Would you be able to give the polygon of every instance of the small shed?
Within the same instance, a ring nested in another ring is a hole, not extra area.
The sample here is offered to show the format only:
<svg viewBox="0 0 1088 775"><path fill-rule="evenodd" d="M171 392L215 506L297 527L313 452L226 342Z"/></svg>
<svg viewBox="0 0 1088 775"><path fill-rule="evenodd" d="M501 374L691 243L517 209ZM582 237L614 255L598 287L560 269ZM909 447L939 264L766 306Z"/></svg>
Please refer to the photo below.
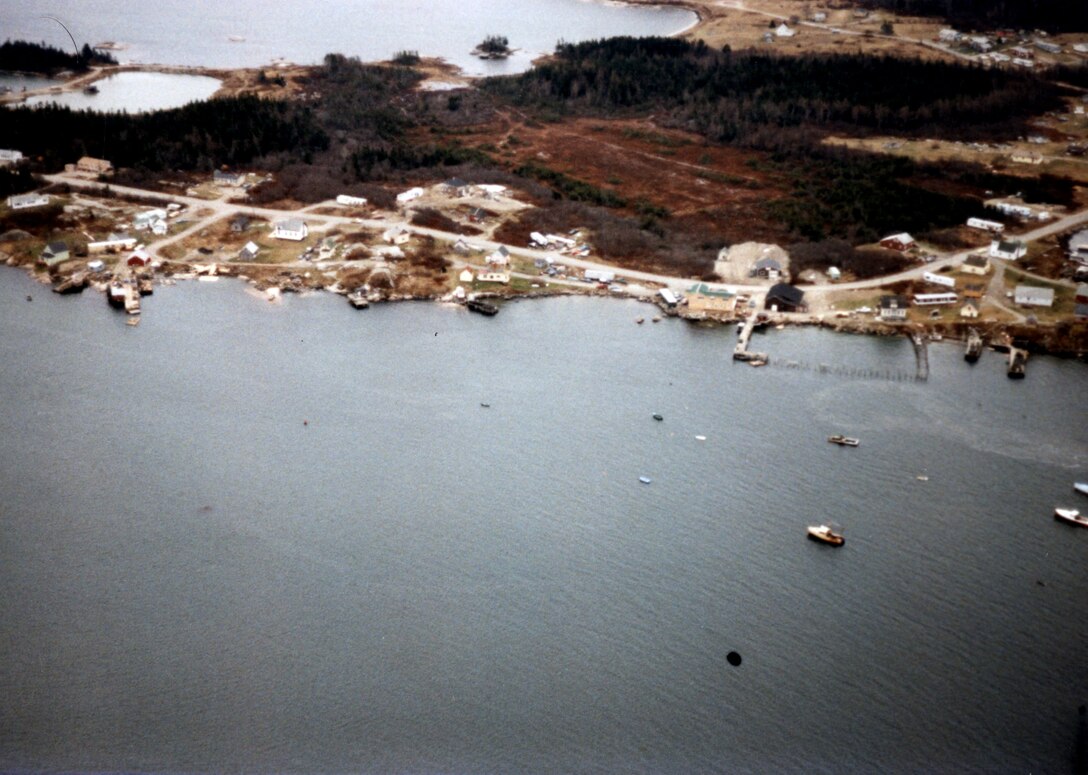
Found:
<svg viewBox="0 0 1088 775"><path fill-rule="evenodd" d="M151 262L151 255L145 250L141 249L137 249L129 255L126 261L126 265L130 267L147 267Z"/></svg>
<svg viewBox="0 0 1088 775"><path fill-rule="evenodd" d="M471 283L475 280L475 276L470 268L466 267L458 274L458 282L466 284Z"/></svg>
<svg viewBox="0 0 1088 775"><path fill-rule="evenodd" d="M239 253L239 259L243 261L253 261L257 256L260 249L258 245L252 241L248 241Z"/></svg>

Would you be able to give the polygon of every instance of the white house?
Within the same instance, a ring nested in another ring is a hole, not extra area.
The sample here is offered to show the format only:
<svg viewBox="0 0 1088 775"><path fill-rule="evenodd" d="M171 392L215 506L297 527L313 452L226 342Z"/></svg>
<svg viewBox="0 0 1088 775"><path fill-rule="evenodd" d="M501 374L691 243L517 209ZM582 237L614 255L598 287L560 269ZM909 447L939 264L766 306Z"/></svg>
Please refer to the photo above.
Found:
<svg viewBox="0 0 1088 775"><path fill-rule="evenodd" d="M977 300L969 299L964 304L960 311L960 316L964 318L977 318L979 315L979 304Z"/></svg>
<svg viewBox="0 0 1088 775"><path fill-rule="evenodd" d="M505 267L510 265L510 256L509 252L505 246L500 246L497 250L487 256L485 261L488 265Z"/></svg>
<svg viewBox="0 0 1088 775"><path fill-rule="evenodd" d="M882 321L901 321L906 320L909 304L906 298L898 295L886 295L881 297L879 308L879 316Z"/></svg>
<svg viewBox="0 0 1088 775"><path fill-rule="evenodd" d="M1026 306L1033 306L1052 307L1054 299L1054 289L1050 288L1022 285L1018 285L1015 290L1014 295L1014 301L1017 305Z"/></svg>
<svg viewBox="0 0 1088 775"><path fill-rule="evenodd" d="M0 149L0 166L14 165L22 161L24 157L20 151L11 149Z"/></svg>
<svg viewBox="0 0 1088 775"><path fill-rule="evenodd" d="M109 252L116 252L124 250L131 250L135 248L137 243L136 239L127 234L120 234L110 233L106 240L91 242L87 244L88 254L95 254Z"/></svg>
<svg viewBox="0 0 1088 775"><path fill-rule="evenodd" d="M969 274L986 275L990 269L989 257L985 255L971 255L966 258L961 267L962 271Z"/></svg>
<svg viewBox="0 0 1088 775"><path fill-rule="evenodd" d="M151 228L153 222L160 220L165 221L167 217L167 211L164 209L152 209L137 214L133 219L132 227L138 231Z"/></svg>
<svg viewBox="0 0 1088 775"><path fill-rule="evenodd" d="M397 195L396 200L398 204L405 204L418 198L424 195L423 188L415 187Z"/></svg>
<svg viewBox="0 0 1088 775"><path fill-rule="evenodd" d="M487 199L495 199L502 195L506 192L506 186L495 184L478 184L476 187Z"/></svg>
<svg viewBox="0 0 1088 775"><path fill-rule="evenodd" d="M1013 241L996 240L991 243L989 250L989 256L993 258L1000 258L1008 260L1016 260L1022 257L1026 254L1026 246L1023 242Z"/></svg>
<svg viewBox="0 0 1088 775"><path fill-rule="evenodd" d="M273 230L271 234L272 238L300 241L304 239L308 236L308 228L304 221L300 219L284 219L275 222Z"/></svg>
<svg viewBox="0 0 1088 775"><path fill-rule="evenodd" d="M23 209L43 206L49 204L50 198L48 195L36 193L9 196L7 200L8 206L13 210Z"/></svg>
<svg viewBox="0 0 1088 775"><path fill-rule="evenodd" d="M222 186L234 187L241 186L245 181L246 173L218 170L213 171L213 183Z"/></svg>
<svg viewBox="0 0 1088 775"><path fill-rule="evenodd" d="M786 23L781 23L775 30L775 36L783 38L789 38L794 36L797 34L795 30L791 29Z"/></svg>
<svg viewBox="0 0 1088 775"><path fill-rule="evenodd" d="M1088 229L1076 233L1071 237L1068 245L1069 259L1082 264L1088 265Z"/></svg>
<svg viewBox="0 0 1088 775"><path fill-rule="evenodd" d="M401 227L397 226L389 229L384 232L382 237L385 242L394 245L402 245L407 243L411 238L411 233Z"/></svg>
<svg viewBox="0 0 1088 775"><path fill-rule="evenodd" d="M977 218L968 218L965 224L969 227L999 234L1004 232L1004 224L998 222Z"/></svg>
<svg viewBox="0 0 1088 775"><path fill-rule="evenodd" d="M510 276L508 272L493 271L489 272L482 272L477 275L477 280L481 282L492 282L505 284L509 282Z"/></svg>
<svg viewBox="0 0 1088 775"><path fill-rule="evenodd" d="M336 197L337 204L344 206L363 206L367 204L367 198L341 194Z"/></svg>
<svg viewBox="0 0 1088 775"><path fill-rule="evenodd" d="M154 235L161 236L166 235L168 230L167 221L159 219L152 222L150 226L150 230Z"/></svg>
<svg viewBox="0 0 1088 775"><path fill-rule="evenodd" d="M926 282L950 288L954 288L956 284L955 279L948 276L927 272L923 274L923 278Z"/></svg>
<svg viewBox="0 0 1088 775"><path fill-rule="evenodd" d="M956 30L951 28L943 28L938 33L938 41L945 43L955 43L961 40L963 34Z"/></svg>
<svg viewBox="0 0 1088 775"><path fill-rule="evenodd" d="M469 283L473 282L474 278L474 274L470 268L466 267L460 273L458 277L459 282L464 283Z"/></svg>
<svg viewBox="0 0 1088 775"><path fill-rule="evenodd" d="M468 195L470 188L469 184L465 181L457 177L454 177L444 182L440 185L440 189L448 196L461 197Z"/></svg>

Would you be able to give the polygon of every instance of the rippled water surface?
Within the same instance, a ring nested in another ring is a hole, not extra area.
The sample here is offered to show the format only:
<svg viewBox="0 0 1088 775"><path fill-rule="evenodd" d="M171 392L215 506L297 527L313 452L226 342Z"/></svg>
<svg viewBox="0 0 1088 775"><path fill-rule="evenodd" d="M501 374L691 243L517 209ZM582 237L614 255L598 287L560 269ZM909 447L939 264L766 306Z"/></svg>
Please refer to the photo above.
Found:
<svg viewBox="0 0 1088 775"><path fill-rule="evenodd" d="M1008 381L995 353L969 367L955 345L931 346L929 382L910 381L914 360L909 342L798 330L770 331L757 341L772 363L759 370L731 362L733 329L632 322L647 309L633 302L569 299L508 304L492 319L437 304L407 303L354 311L341 297L318 295L269 304L231 281L159 288L133 329L94 292L59 298L13 269L0 272L0 630L0 762L1 769L343 772L1069 772L1084 725L1076 710L1088 697L1082 653L1088 638L1088 532L1055 523L1053 506L1076 503L1072 481L1088 479L1088 374L1082 364L1035 357L1023 382ZM837 551L805 540L805 525L829 519L845 525L848 543ZM862 438L856 450L827 444L835 431Z"/></svg>

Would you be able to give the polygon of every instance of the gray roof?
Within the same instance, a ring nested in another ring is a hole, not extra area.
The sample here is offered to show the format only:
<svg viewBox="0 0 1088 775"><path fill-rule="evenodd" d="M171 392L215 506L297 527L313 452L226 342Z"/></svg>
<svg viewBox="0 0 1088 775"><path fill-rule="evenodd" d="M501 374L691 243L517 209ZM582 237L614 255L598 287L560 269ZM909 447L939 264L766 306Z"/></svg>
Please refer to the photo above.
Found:
<svg viewBox="0 0 1088 775"><path fill-rule="evenodd" d="M454 188L462 188L468 185L465 181L457 177L455 177L446 181L443 185L447 187Z"/></svg>
<svg viewBox="0 0 1088 775"><path fill-rule="evenodd" d="M1054 299L1054 289L1052 288L1022 285L1018 285L1015 290L1014 299L1015 303L1042 306L1052 306Z"/></svg>
<svg viewBox="0 0 1088 775"><path fill-rule="evenodd" d="M287 231L299 231L303 229L305 225L302 220L293 218L278 221L275 225L276 229Z"/></svg>
<svg viewBox="0 0 1088 775"><path fill-rule="evenodd" d="M1070 238L1069 245L1069 250L1074 251L1088 249L1088 228L1075 234Z"/></svg>
<svg viewBox="0 0 1088 775"><path fill-rule="evenodd" d="M66 252L69 250L67 243L63 241L53 241L55 242L48 243L44 252L55 255Z"/></svg>
<svg viewBox="0 0 1088 775"><path fill-rule="evenodd" d="M987 256L971 255L965 259L964 264L977 267L986 267L988 264L988 260Z"/></svg>
<svg viewBox="0 0 1088 775"><path fill-rule="evenodd" d="M795 306L800 304L804 296L804 292L797 287L784 283L778 283L773 286L769 290L766 298L768 303L779 300Z"/></svg>
<svg viewBox="0 0 1088 775"><path fill-rule="evenodd" d="M754 265L755 270L763 269L770 269L781 270L782 266L780 261L772 257L767 257L759 259Z"/></svg>
<svg viewBox="0 0 1088 775"><path fill-rule="evenodd" d="M904 296L898 295L886 295L881 297L880 302L880 308L885 309L890 309L894 308L905 309L909 306L909 302Z"/></svg>
<svg viewBox="0 0 1088 775"><path fill-rule="evenodd" d="M1075 304L1074 314L1076 318L1088 318L1088 304Z"/></svg>

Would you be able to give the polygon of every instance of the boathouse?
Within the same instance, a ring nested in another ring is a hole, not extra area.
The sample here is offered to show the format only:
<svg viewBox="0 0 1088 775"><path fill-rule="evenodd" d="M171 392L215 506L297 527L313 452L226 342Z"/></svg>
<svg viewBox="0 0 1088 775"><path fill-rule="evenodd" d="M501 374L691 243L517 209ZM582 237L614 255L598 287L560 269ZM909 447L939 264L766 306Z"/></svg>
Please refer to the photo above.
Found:
<svg viewBox="0 0 1088 775"><path fill-rule="evenodd" d="M804 312L807 308L803 300L804 292L795 286L785 283L778 283L771 287L766 296L764 308L772 311L785 312Z"/></svg>

